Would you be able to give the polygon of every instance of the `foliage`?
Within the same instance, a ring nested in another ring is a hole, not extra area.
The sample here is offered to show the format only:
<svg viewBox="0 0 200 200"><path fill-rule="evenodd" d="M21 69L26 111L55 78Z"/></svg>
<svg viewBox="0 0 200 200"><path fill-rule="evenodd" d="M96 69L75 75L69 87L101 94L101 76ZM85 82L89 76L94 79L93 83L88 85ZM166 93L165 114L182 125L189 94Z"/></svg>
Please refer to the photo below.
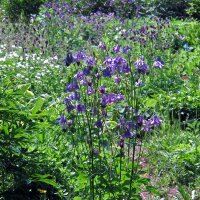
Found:
<svg viewBox="0 0 200 200"><path fill-rule="evenodd" d="M6 14L12 20L10 21L15 21L19 19L22 14L24 18L25 18L25 20L29 19L32 14L38 14L39 10L39 7L47 0L37 0L33 1L25 0L2 0L0 1L2 5L5 10Z"/></svg>
<svg viewBox="0 0 200 200"><path fill-rule="evenodd" d="M189 198L186 193L198 195L199 175L199 118L200 112L199 97L200 70L199 27L198 21L168 20L152 17L143 17L131 19L117 17L112 14L97 12L83 16L81 11L90 6L73 1L74 5L79 5L80 10L75 10L71 3L63 2L45 3L41 6L39 15L31 18L29 24L24 24L20 22L11 23L4 18L0 25L0 39L2 43L0 47L0 76L1 80L0 89L0 140L1 144L0 148L1 166L0 177L3 181L0 185L0 198L15 199L19 198L34 199L136 199L143 198L143 193L148 193L156 199L164 197L168 198L168 189L173 186L177 188L184 198ZM151 1L140 1L145 5ZM102 1L98 1L99 5L103 7ZM152 15L154 7L149 10ZM116 0L114 5L119 6ZM30 188L33 192L29 193Z"/></svg>
<svg viewBox="0 0 200 200"><path fill-rule="evenodd" d="M188 0L158 0L154 1L155 10L158 16L166 18L166 17L170 17L185 18L187 15L186 10L188 7Z"/></svg>
<svg viewBox="0 0 200 200"><path fill-rule="evenodd" d="M192 17L197 18L195 19L200 19L200 13L199 15L200 11L200 1L198 0L191 0L189 3L189 7L187 9L187 13Z"/></svg>

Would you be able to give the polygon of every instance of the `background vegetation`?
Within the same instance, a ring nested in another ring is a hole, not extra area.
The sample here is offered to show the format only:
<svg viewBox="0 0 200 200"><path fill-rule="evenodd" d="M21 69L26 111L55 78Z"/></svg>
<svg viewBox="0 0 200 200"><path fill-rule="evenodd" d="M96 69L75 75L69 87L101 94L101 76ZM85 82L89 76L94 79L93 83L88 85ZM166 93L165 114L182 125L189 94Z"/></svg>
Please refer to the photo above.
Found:
<svg viewBox="0 0 200 200"><path fill-rule="evenodd" d="M33 1L21 0L11 1L1 0L0 21L0 162L0 198L9 200L24 199L131 199L200 199L200 144L199 140L200 124L200 52L199 0L186 1L155 0L119 1Z"/></svg>

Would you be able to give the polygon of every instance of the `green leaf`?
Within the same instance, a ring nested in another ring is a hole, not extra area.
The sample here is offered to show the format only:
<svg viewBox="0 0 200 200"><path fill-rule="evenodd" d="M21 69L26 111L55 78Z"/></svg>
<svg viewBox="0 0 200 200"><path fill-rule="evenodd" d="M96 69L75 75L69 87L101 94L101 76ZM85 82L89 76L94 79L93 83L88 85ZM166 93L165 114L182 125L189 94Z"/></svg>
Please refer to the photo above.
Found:
<svg viewBox="0 0 200 200"><path fill-rule="evenodd" d="M118 123L114 121L106 121L105 124L107 128L111 130L117 127Z"/></svg>
<svg viewBox="0 0 200 200"><path fill-rule="evenodd" d="M40 179L37 181L41 182L49 184L47 185L53 185L51 186L57 187L58 185L55 181L48 179Z"/></svg>
<svg viewBox="0 0 200 200"><path fill-rule="evenodd" d="M18 92L17 90L17 92L21 94L23 94L30 88L30 84L23 84L21 85L17 85Z"/></svg>
<svg viewBox="0 0 200 200"><path fill-rule="evenodd" d="M31 111L32 114L36 114L41 108L43 105L45 101L45 99L40 97L36 100L36 101L34 106Z"/></svg>
<svg viewBox="0 0 200 200"><path fill-rule="evenodd" d="M150 107L154 108L156 106L157 102L157 100L148 98L146 102L146 107L150 108Z"/></svg>

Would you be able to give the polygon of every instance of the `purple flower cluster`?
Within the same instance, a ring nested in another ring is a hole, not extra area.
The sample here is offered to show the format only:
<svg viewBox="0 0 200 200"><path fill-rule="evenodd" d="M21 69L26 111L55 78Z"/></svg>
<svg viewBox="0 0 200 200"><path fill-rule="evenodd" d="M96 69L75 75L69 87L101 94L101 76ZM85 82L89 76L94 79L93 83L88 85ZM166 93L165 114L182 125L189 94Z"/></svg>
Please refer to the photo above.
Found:
<svg viewBox="0 0 200 200"><path fill-rule="evenodd" d="M130 71L130 67L128 65L127 60L122 57L118 55L117 57L113 59L114 58L107 58L104 62L104 63L106 66L106 67L103 71L103 76L106 77L110 77L116 73L118 72L125 73L129 73Z"/></svg>
<svg viewBox="0 0 200 200"><path fill-rule="evenodd" d="M154 116L147 120L144 119L144 116L140 115L139 115L137 119L137 123L139 127L140 126L144 132L150 132L152 128L160 126L162 123L162 119L161 121L160 117L156 116Z"/></svg>
<svg viewBox="0 0 200 200"><path fill-rule="evenodd" d="M121 94L117 94L112 93L108 94L104 94L101 99L100 102L103 106L109 105L115 102L118 102L124 100L124 96Z"/></svg>

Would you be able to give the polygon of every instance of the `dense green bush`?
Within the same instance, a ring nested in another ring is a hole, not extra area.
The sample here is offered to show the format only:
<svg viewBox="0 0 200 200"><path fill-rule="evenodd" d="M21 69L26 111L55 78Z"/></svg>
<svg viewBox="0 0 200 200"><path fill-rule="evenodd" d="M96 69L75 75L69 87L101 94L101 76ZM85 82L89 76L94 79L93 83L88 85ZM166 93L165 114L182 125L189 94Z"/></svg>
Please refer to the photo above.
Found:
<svg viewBox="0 0 200 200"><path fill-rule="evenodd" d="M191 2L189 4L189 8L187 9L187 13L191 16L195 18L200 19L200 0L191 0Z"/></svg>
<svg viewBox="0 0 200 200"><path fill-rule="evenodd" d="M189 0L158 0L154 1L156 13L157 15L165 18L166 17L174 17L183 18L187 16L186 9L187 9Z"/></svg>
<svg viewBox="0 0 200 200"><path fill-rule="evenodd" d="M16 21L21 15L27 20L30 18L31 14L36 14L39 12L39 8L41 4L45 3L48 0L33 0L35 1L27 0L0 0L1 5L2 5L11 21Z"/></svg>

